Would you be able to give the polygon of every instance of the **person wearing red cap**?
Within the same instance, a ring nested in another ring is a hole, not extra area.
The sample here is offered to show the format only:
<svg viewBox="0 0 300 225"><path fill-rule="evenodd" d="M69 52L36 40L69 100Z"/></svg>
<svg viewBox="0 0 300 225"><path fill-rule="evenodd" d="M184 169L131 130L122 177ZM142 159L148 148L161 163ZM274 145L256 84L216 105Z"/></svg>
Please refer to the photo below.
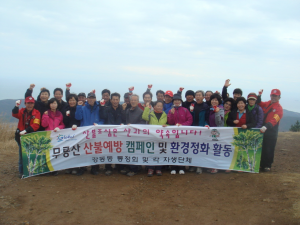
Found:
<svg viewBox="0 0 300 225"><path fill-rule="evenodd" d="M169 111L169 109L170 111L173 105L172 101L173 97L173 92L169 90L165 92L165 101L163 106L163 110L167 115Z"/></svg>
<svg viewBox="0 0 300 225"><path fill-rule="evenodd" d="M260 164L261 168L266 172L271 170L272 163L273 163L275 147L276 145L278 134L278 130L280 122L283 116L283 111L282 107L279 103L280 97L281 97L281 93L279 89L272 89L270 96L271 100L265 102L261 102L261 96L264 90L260 89L258 97L258 105L262 107L264 114L264 118L263 125L260 130L264 135L262 147L261 163Z"/></svg>
<svg viewBox="0 0 300 225"><path fill-rule="evenodd" d="M15 135L15 139L18 144L19 148L19 175L21 179L23 172L22 149L21 146L20 139L20 135L24 135L28 133L34 132L38 130L40 126L40 121L41 117L40 112L36 109L34 109L35 101L34 97L28 96L25 100L25 108L19 109L21 102L20 100L16 101L16 105L13 109L12 112L12 116L18 119L19 119L18 126Z"/></svg>

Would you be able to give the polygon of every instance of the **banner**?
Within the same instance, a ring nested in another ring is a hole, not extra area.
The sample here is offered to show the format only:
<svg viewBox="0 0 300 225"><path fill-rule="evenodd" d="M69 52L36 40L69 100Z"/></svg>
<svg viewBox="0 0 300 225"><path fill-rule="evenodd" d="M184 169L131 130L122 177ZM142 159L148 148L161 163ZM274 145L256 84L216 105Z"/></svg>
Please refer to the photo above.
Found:
<svg viewBox="0 0 300 225"><path fill-rule="evenodd" d="M225 170L235 170L255 173L259 172L263 136L258 129L246 129L227 127L212 127L209 129L204 127L184 126L172 126L164 127L156 125L98 125L81 127L74 131L71 129L64 129L57 132L51 131L44 131L27 134L21 137L24 177L27 177L49 172L71 168L102 164L120 164L149 165L171 165L204 167Z"/></svg>

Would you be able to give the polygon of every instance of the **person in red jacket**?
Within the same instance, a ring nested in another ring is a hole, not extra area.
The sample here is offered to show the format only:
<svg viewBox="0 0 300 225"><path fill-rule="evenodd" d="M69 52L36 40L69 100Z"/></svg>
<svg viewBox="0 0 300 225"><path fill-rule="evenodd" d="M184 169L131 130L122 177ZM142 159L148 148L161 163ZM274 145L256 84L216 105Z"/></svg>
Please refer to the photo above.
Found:
<svg viewBox="0 0 300 225"><path fill-rule="evenodd" d="M40 126L40 118L41 120L40 112L36 109L34 109L35 101L33 97L30 96L25 98L25 108L21 108L19 111L19 107L21 103L21 101L20 100L16 101L16 105L13 109L12 112L12 116L18 119L19 119L18 126L15 135L15 139L18 144L19 148L19 177L21 178L23 174L22 150L20 140L20 135L24 135L28 133L34 132L38 130Z"/></svg>
<svg viewBox="0 0 300 225"><path fill-rule="evenodd" d="M260 130L264 135L262 147L262 151L260 167L266 172L271 170L272 163L273 163L275 147L276 145L278 134L278 130L280 122L283 116L283 111L282 107L279 103L280 97L281 97L281 93L279 89L272 89L270 96L271 100L265 102L261 102L261 95L264 90L260 89L258 97L258 105L262 107L264 113L264 117L263 126Z"/></svg>

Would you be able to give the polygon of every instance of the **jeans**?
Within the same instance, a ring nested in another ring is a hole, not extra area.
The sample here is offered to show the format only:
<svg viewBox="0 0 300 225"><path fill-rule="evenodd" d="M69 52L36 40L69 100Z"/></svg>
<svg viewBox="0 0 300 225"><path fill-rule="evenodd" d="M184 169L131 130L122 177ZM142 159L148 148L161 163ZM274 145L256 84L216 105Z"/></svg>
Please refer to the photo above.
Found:
<svg viewBox="0 0 300 225"><path fill-rule="evenodd" d="M22 174L23 174L23 165L22 154L22 150L21 145L22 144L18 143L19 149L19 160L18 165L19 163L19 173Z"/></svg>

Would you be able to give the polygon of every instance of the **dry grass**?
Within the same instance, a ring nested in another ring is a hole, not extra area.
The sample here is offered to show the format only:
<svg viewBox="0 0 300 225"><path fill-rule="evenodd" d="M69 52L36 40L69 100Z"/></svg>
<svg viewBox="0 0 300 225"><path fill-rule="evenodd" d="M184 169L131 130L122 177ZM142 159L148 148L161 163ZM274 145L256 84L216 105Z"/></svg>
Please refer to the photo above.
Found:
<svg viewBox="0 0 300 225"><path fill-rule="evenodd" d="M11 150L17 148L17 144L15 140L15 131L17 127L17 124L15 123L7 123L0 120L0 142L1 150Z"/></svg>

